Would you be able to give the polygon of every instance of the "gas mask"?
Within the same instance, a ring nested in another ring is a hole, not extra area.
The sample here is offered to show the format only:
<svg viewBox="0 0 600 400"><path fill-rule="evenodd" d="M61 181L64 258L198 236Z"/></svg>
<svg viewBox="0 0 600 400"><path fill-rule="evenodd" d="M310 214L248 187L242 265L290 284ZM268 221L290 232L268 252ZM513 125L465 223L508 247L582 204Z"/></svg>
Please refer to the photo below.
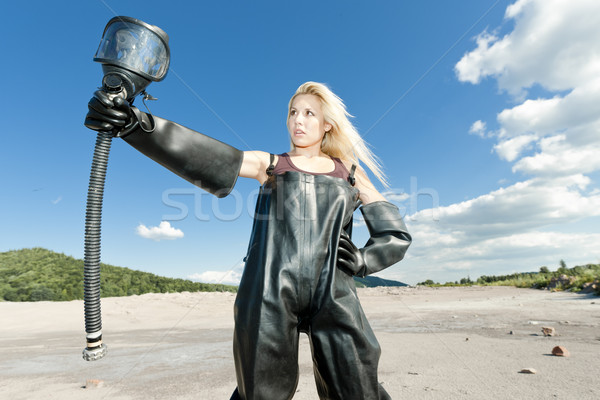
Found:
<svg viewBox="0 0 600 400"><path fill-rule="evenodd" d="M119 93L130 102L139 94L144 92L146 87L153 81L160 81L164 79L169 68L170 54L168 43L168 35L158 27L133 18L120 16L111 19L106 26L99 46L93 61L101 62L104 74L102 87L109 93Z"/></svg>

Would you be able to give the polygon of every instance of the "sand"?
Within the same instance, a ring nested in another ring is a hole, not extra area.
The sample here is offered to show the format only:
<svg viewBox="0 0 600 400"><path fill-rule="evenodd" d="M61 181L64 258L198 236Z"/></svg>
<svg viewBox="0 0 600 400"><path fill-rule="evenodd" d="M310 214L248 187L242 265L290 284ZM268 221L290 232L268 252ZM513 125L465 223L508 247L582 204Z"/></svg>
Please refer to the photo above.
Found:
<svg viewBox="0 0 600 400"><path fill-rule="evenodd" d="M380 380L393 399L600 399L600 298L592 295L499 287L443 288L408 288L359 288L359 297L383 349L379 371ZM228 399L236 384L231 346L233 327L233 304L235 295L228 293L175 293L102 299L103 331L109 354L101 360L88 363L80 357L85 344L83 302L0 303L0 397L11 400L52 399ZM302 335L300 350L300 380L294 399L318 399L313 378L308 337ZM570 352L570 357L552 356L552 349L560 344ZM545 337L541 331L543 326L555 327L556 336ZM536 374L520 373L525 368L535 368Z"/></svg>

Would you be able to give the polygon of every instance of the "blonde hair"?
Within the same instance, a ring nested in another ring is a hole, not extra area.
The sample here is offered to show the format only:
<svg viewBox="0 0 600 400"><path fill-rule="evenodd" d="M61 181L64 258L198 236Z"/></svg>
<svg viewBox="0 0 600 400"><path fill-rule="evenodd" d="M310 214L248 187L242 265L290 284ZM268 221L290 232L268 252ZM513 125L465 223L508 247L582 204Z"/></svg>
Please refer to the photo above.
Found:
<svg viewBox="0 0 600 400"><path fill-rule="evenodd" d="M294 100L297 96L305 94L315 95L320 101L325 123L331 124L332 128L326 132L323 138L321 149L325 154L348 161L358 165L360 161L365 164L386 188L389 187L380 162L376 155L369 149L368 145L360 135L349 119L354 117L348 113L342 100L328 88L325 84L309 81L300 86L290 100L288 107L288 119L289 119L291 107ZM291 142L291 151L295 148L293 142Z"/></svg>

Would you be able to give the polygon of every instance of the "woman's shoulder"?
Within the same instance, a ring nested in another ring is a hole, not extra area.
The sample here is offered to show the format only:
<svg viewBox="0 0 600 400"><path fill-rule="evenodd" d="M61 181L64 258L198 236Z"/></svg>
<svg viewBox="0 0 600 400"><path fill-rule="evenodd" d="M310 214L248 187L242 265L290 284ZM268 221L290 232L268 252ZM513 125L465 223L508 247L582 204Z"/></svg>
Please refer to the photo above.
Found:
<svg viewBox="0 0 600 400"><path fill-rule="evenodd" d="M332 156L333 159L339 162L349 171L351 170L353 165L355 165L355 163L351 160L346 159L338 157L334 157Z"/></svg>
<svg viewBox="0 0 600 400"><path fill-rule="evenodd" d="M268 152L256 150L252 150L250 151L244 151L244 159L253 164L257 165L261 165L269 162L269 157L270 157Z"/></svg>

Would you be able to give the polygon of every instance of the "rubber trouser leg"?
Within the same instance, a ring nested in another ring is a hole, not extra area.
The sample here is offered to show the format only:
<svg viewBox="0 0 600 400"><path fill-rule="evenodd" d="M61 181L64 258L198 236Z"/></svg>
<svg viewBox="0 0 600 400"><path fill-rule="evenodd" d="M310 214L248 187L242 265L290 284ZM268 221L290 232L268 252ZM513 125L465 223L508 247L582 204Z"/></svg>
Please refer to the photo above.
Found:
<svg viewBox="0 0 600 400"><path fill-rule="evenodd" d="M273 310L281 304L279 299L264 299L257 304L249 298L236 304L236 323L234 333L234 355L239 395L243 400L284 400L293 398L297 385L299 373L298 364L298 348L299 334L297 330L297 318L287 310Z"/></svg>
<svg viewBox="0 0 600 400"><path fill-rule="evenodd" d="M336 296L329 297L328 304L322 304L319 312L312 318L309 335L313 357L315 377L319 395L321 399L341 400L354 399L369 400L392 399L378 381L377 369L381 350L376 338L365 316L354 289L348 282L337 281L335 290Z"/></svg>
<svg viewBox="0 0 600 400"><path fill-rule="evenodd" d="M230 398L230 400L241 400L241 398L239 394L239 389L238 391L237 387Z"/></svg>

